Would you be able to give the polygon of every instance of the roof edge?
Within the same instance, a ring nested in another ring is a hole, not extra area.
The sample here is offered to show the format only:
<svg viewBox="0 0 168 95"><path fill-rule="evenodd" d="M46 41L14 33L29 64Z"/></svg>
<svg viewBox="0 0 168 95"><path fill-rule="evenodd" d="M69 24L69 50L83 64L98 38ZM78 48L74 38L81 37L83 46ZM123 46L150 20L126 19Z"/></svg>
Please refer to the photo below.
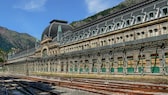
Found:
<svg viewBox="0 0 168 95"><path fill-rule="evenodd" d="M50 21L50 24L55 22L59 23L63 23L67 24L68 22L63 20L59 20L53 19L54 20Z"/></svg>

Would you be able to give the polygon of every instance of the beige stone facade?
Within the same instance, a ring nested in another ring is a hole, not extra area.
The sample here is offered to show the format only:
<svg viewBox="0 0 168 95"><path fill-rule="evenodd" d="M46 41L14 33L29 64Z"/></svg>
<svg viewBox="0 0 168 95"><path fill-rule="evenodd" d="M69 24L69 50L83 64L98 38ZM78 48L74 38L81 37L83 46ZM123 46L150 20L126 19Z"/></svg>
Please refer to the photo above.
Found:
<svg viewBox="0 0 168 95"><path fill-rule="evenodd" d="M78 28L73 28L64 21L55 20L51 21L50 25L45 30L42 35L42 39L40 45L36 47L34 51L27 50L27 54L14 55L9 57L8 64L6 64L6 70L10 72L14 72L26 74L27 73L49 72L70 73L85 73L90 74L94 73L99 74L121 74L126 75L130 74L157 75L168 75L168 0L149 0L109 15L87 24Z"/></svg>

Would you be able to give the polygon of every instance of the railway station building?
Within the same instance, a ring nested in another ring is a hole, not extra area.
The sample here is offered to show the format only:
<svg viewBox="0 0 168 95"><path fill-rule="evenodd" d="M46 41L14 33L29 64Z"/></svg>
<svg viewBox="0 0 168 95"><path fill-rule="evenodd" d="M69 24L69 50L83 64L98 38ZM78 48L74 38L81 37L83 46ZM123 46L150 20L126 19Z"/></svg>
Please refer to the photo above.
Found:
<svg viewBox="0 0 168 95"><path fill-rule="evenodd" d="M110 14L102 17L96 20L90 22L82 26L75 28L69 25L67 21L59 20L52 20L49 24L44 30L42 34L40 44L34 48L25 50L25 51L9 55L7 64L5 65L6 71L13 73L17 73L26 74L27 71L29 74L38 73L48 72L55 73L59 73L98 74L128 75L131 74L136 75L140 74L147 75L168 75L168 0L147 0L140 3Z"/></svg>

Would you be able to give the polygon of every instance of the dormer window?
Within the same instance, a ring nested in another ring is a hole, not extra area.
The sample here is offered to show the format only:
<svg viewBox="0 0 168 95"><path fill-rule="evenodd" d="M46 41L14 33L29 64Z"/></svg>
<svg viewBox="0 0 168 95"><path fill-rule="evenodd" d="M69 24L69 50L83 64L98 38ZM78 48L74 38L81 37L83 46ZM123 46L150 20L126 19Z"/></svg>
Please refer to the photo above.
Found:
<svg viewBox="0 0 168 95"><path fill-rule="evenodd" d="M130 23L129 19L128 21L127 19L127 25L131 24Z"/></svg>
<svg viewBox="0 0 168 95"><path fill-rule="evenodd" d="M116 25L116 29L119 29L120 27L120 23L117 23Z"/></svg>
<svg viewBox="0 0 168 95"><path fill-rule="evenodd" d="M93 36L95 33L94 29L92 32Z"/></svg>
<svg viewBox="0 0 168 95"><path fill-rule="evenodd" d="M150 12L148 15L148 20L150 20L154 18L154 12Z"/></svg>
<svg viewBox="0 0 168 95"><path fill-rule="evenodd" d="M120 23L117 23L117 27L121 26L120 25Z"/></svg>
<svg viewBox="0 0 168 95"><path fill-rule="evenodd" d="M168 15L168 8L163 8L162 11L163 11L163 15Z"/></svg>
<svg viewBox="0 0 168 95"><path fill-rule="evenodd" d="M104 32L104 28L101 28L101 32Z"/></svg>
<svg viewBox="0 0 168 95"><path fill-rule="evenodd" d="M85 34L85 37L87 37L87 34Z"/></svg>
<svg viewBox="0 0 168 95"><path fill-rule="evenodd" d="M137 17L137 22L141 22L142 21L142 17L140 16Z"/></svg>
<svg viewBox="0 0 168 95"><path fill-rule="evenodd" d="M126 22L126 26L128 26L132 23L129 23L132 21L128 20Z"/></svg>
<svg viewBox="0 0 168 95"><path fill-rule="evenodd" d="M154 13L150 13L149 16L151 18L155 17L154 16Z"/></svg>
<svg viewBox="0 0 168 95"><path fill-rule="evenodd" d="M109 30L113 29L112 28L111 24L109 27L108 25Z"/></svg>

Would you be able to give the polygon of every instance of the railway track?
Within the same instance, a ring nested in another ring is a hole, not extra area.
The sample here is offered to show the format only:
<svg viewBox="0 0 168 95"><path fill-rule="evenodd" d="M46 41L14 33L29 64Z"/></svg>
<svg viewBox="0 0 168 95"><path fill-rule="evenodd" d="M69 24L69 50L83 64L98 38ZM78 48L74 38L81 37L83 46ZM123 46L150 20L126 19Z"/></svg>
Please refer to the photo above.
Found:
<svg viewBox="0 0 168 95"><path fill-rule="evenodd" d="M20 76L20 78L31 80L39 82L51 84L51 85L55 85L68 88L78 89L83 90L100 94L107 95L111 95L112 93L116 93L132 95L154 95L152 94L159 95L167 95L168 93L168 85L160 84L143 83L129 82L121 82L108 80L104 80L88 79L72 78L74 79L65 78L53 79L49 79L36 77L32 77Z"/></svg>
<svg viewBox="0 0 168 95"><path fill-rule="evenodd" d="M59 93L51 90L53 89L47 84L35 82L28 81L15 78L11 77L0 77L0 89L1 87L0 95L59 95Z"/></svg>

